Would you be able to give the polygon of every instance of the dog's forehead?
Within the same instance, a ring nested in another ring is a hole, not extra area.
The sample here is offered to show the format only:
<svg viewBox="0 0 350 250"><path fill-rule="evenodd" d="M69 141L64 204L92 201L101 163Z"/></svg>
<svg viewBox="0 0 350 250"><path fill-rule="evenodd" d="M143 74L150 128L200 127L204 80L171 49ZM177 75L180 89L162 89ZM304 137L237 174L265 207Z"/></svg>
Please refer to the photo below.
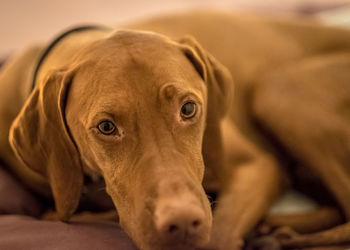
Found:
<svg viewBox="0 0 350 250"><path fill-rule="evenodd" d="M123 89L134 88L147 91L165 84L172 83L179 87L194 88L201 91L204 87L203 81L192 64L183 53L176 42L160 35L148 32L120 31L103 40L99 41L92 45L87 54L86 58L82 60L86 62L83 68L77 73L84 74L85 83L89 85L94 84L104 88L108 93L113 88Z"/></svg>
<svg viewBox="0 0 350 250"><path fill-rule="evenodd" d="M135 69L144 71L149 71L156 70L157 73L174 72L174 69L185 63L185 65L187 60L182 52L179 48L178 44L166 37L150 32L128 31L119 31L109 37L109 38L102 40L98 49L96 49L97 57L100 57L100 62L96 67L109 65L113 68L121 68L121 70L128 71ZM182 67L182 71L190 71L191 67Z"/></svg>
<svg viewBox="0 0 350 250"><path fill-rule="evenodd" d="M129 31L126 30L113 33L105 38L94 42L83 51L80 56L83 57L87 57L87 60L100 60L117 59L116 63L121 60L124 60L120 62L125 64L129 60L140 63L142 62L150 64L152 63L151 59L154 58L160 59L170 55L174 56L178 56L181 54L176 42L162 35L150 32L138 31Z"/></svg>
<svg viewBox="0 0 350 250"><path fill-rule="evenodd" d="M128 107L134 107L133 102L143 103L155 101L163 85L172 85L183 92L191 92L200 97L205 91L205 84L192 64L183 53L177 44L168 38L151 33L124 31L126 32L118 32L105 39L99 41L88 48L89 53L85 54L84 63L76 74L74 82L80 82L77 84L73 83L73 92L77 92L80 97L88 99L87 102L93 102L93 105L101 106L100 103L109 104L108 106L120 106L119 109L128 110ZM79 93L84 93L83 97Z"/></svg>

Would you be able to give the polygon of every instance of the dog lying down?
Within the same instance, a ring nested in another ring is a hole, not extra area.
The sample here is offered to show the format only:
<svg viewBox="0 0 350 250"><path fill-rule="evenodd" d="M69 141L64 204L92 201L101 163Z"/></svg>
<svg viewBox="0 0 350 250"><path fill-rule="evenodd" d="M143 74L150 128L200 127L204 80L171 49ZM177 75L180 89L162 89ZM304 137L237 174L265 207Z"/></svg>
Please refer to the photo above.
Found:
<svg viewBox="0 0 350 250"><path fill-rule="evenodd" d="M213 12L193 12L159 18L132 24L125 28L113 30L100 27L88 27L76 29L64 34L49 46L32 46L10 59L0 74L0 95L1 131L10 131L0 134L1 159L28 185L39 194L54 197L56 218L63 221L74 221L81 196L87 178L97 180L102 177L108 194L116 207L121 225L140 249L240 249L249 235L263 238L250 242L253 248L266 246L270 249L314 247L333 245L350 244L350 160L350 31L301 20L280 20L258 16ZM320 202L321 206L309 214L266 216L268 210L287 187L298 188ZM213 214L205 191L219 193Z"/></svg>

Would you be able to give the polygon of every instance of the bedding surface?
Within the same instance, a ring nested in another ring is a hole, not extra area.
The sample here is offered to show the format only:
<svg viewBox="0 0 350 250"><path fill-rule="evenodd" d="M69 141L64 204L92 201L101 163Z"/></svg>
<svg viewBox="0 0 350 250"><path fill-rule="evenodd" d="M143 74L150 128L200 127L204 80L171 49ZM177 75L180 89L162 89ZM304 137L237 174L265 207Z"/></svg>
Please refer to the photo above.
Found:
<svg viewBox="0 0 350 250"><path fill-rule="evenodd" d="M86 250L91 249L112 250L136 250L136 248L126 234L117 223L103 221L94 223L67 223L52 221L43 221L35 218L41 214L43 208L39 200L24 187L3 168L0 167L0 249L3 250L33 250L46 250L77 250L82 249Z"/></svg>

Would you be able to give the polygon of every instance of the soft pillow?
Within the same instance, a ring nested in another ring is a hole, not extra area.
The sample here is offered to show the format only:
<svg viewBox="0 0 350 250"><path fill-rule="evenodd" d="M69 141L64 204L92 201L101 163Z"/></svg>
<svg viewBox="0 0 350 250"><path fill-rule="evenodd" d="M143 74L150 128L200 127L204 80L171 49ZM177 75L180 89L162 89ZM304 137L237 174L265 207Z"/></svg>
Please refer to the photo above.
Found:
<svg viewBox="0 0 350 250"><path fill-rule="evenodd" d="M37 198L31 193L23 186L12 176L5 170L0 167L0 214L19 214L32 216L36 217L40 215L42 210L42 206Z"/></svg>
<svg viewBox="0 0 350 250"><path fill-rule="evenodd" d="M69 224L61 222L45 221L41 221L30 217L17 215L2 215L0 218L0 249L23 250L23 249L30 250L80 250L96 249L107 250L138 250L117 223L109 222L83 223L75 223Z"/></svg>

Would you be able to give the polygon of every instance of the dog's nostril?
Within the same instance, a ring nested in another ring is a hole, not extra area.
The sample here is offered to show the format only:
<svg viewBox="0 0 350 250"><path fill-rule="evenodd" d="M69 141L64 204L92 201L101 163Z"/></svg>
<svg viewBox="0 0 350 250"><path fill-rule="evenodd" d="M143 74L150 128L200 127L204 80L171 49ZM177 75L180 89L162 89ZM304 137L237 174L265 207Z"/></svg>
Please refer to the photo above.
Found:
<svg viewBox="0 0 350 250"><path fill-rule="evenodd" d="M195 220L192 222L192 226L195 228L199 226L201 224L199 220Z"/></svg>
<svg viewBox="0 0 350 250"><path fill-rule="evenodd" d="M167 244L171 244L174 242L184 244L198 244L202 241L206 240L205 236L209 235L208 228L206 224L205 216L204 211L197 206L192 204L184 206L168 206L161 210L156 210L155 223L155 228L159 234L160 240Z"/></svg>
<svg viewBox="0 0 350 250"><path fill-rule="evenodd" d="M171 224L168 228L168 232L170 233L174 233L178 231L179 229L179 227L177 225L173 224Z"/></svg>

